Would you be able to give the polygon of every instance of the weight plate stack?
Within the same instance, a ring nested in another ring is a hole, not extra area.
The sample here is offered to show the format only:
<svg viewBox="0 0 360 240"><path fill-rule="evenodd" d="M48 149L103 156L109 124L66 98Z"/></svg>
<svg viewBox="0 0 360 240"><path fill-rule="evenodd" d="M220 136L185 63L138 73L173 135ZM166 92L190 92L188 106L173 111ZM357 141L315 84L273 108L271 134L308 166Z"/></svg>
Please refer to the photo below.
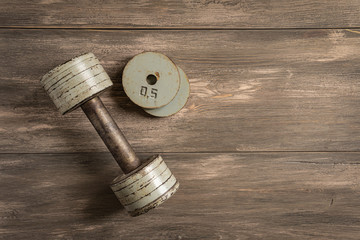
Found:
<svg viewBox="0 0 360 240"><path fill-rule="evenodd" d="M160 155L155 155L135 170L127 174L118 177L114 179L110 186L113 191L121 203L131 216L137 216L146 212L162 203L172 196L176 192L179 187L179 183L178 182L165 163Z"/></svg>
<svg viewBox="0 0 360 240"><path fill-rule="evenodd" d="M122 80L124 90L128 97L137 105L143 108L148 114L159 117L164 117L172 115L178 112L185 106L190 94L190 86L189 81L184 71L178 67L166 56L162 54L153 52L144 52L133 57L124 68Z"/></svg>

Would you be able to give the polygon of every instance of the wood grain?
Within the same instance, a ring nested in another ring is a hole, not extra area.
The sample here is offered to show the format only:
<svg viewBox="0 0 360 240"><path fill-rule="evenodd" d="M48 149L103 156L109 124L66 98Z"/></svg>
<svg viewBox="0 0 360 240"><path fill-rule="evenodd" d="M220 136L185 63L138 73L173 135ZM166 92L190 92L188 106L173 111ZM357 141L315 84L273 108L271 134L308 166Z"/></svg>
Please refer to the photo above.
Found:
<svg viewBox="0 0 360 240"><path fill-rule="evenodd" d="M84 1L46 0L22 1L1 0L0 8L0 239L213 239L358 239L360 234L360 164L360 107L360 73L357 67L360 63L360 33L359 2L354 0L304 1L266 0L254 1L211 0L117 1L106 0ZM180 190L164 204L141 217L131 218L118 202L108 185L121 171L80 109L61 117L40 83L40 78L57 65L85 52L94 52L114 82L114 87L102 95L102 99L143 161L153 153L163 152L163 158L180 183ZM184 109L172 117L156 118L149 116L127 98L121 86L121 73L128 59L143 51L163 52L187 73L191 84L191 96Z"/></svg>
<svg viewBox="0 0 360 240"><path fill-rule="evenodd" d="M163 205L140 217L131 218L119 204L107 184L118 174L118 169L110 154L101 153L89 154L0 154L0 239L8 239L90 239L168 239L358 239L360 232L360 202L359 153L324 153L202 154L165 154L164 158L170 168L180 182L180 190Z"/></svg>
<svg viewBox="0 0 360 240"><path fill-rule="evenodd" d="M0 35L0 79L0 131L3 136L0 140L0 151L9 153L68 152L103 152L107 150L80 109L62 118L39 83L41 76L54 67L80 53L91 51L99 58L115 84L113 88L101 97L137 152L224 152L247 151L359 151L360 141L359 107L360 93L360 74L357 67L360 63L359 36L360 31L350 30L226 31L107 31L45 30L1 30ZM174 116L167 118L156 118L149 116L127 98L121 87L121 72L128 59L143 51L155 51L163 53L173 59L188 75L191 83L191 96L185 108Z"/></svg>
<svg viewBox="0 0 360 240"><path fill-rule="evenodd" d="M2 0L0 7L0 27L20 27L41 28L45 27L76 28L203 28L243 28L247 29L256 28L345 28L360 26L360 21L358 11L358 1L350 0L331 0L323 1L301 0L292 1L280 0L252 0L248 1L240 0L181 0L150 1L140 0L132 1L128 0L124 1L98 0L94 1L34 0L36 1Z"/></svg>

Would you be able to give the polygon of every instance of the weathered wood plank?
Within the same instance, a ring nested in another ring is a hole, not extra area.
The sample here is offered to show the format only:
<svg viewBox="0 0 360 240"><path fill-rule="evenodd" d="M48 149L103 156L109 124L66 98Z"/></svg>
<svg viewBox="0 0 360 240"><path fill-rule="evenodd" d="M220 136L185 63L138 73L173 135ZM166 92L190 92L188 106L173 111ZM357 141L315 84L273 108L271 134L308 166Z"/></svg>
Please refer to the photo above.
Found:
<svg viewBox="0 0 360 240"><path fill-rule="evenodd" d="M359 153L321 153L211 154L165 154L164 158L180 182L180 190L167 202L155 210L138 218L131 218L119 204L107 185L118 172L118 168L108 153L84 154L77 154L0 154L0 239L8 239L86 239L252 239L358 239L360 232L360 202Z"/></svg>
<svg viewBox="0 0 360 240"><path fill-rule="evenodd" d="M39 0L34 1L2 0L0 8L0 27L40 27L115 28L325 28L356 27L360 26L358 10L360 6L359 1L349 0L332 0L322 1L300 0L293 1L279 0L260 0L243 1L223 0L186 0L146 1L142 0L132 1L113 1L105 0L89 1Z"/></svg>
<svg viewBox="0 0 360 240"><path fill-rule="evenodd" d="M340 30L253 31L112 31L36 30L1 30L0 35L0 130L0 152L89 152L106 151L105 147L80 109L62 118L39 83L40 77L58 64L81 53L91 51L100 59L115 84L112 89L101 97L111 113L122 128L137 152L260 151L360 151L360 104L360 74L357 67L360 63L359 32ZM121 88L121 72L128 59L144 50L162 52L174 60L189 76L191 83L191 97L184 110L172 117L160 119L149 116L129 101Z"/></svg>

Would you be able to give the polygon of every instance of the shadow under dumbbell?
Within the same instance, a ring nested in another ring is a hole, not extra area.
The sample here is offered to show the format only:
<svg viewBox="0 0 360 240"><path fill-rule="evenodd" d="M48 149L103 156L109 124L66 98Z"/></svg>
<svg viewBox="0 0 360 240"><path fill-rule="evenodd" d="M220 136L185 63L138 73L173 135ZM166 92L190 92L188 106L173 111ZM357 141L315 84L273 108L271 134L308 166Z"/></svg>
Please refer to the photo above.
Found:
<svg viewBox="0 0 360 240"><path fill-rule="evenodd" d="M82 159L80 166L77 166L84 175L85 181L77 186L82 192L87 200L82 210L85 219L91 220L94 219L99 219L116 214L122 211L126 212L112 191L109 185L113 178L115 178L118 173L118 167L113 162L112 156L107 153L80 153L81 155L80 159Z"/></svg>
<svg viewBox="0 0 360 240"><path fill-rule="evenodd" d="M83 211L84 218L90 220L103 218L112 215L116 214L121 211L122 211L126 212L108 185L101 185L101 188L97 188L95 192L95 190L91 192L91 196L89 196L89 200Z"/></svg>
<svg viewBox="0 0 360 240"><path fill-rule="evenodd" d="M58 188L67 188L61 193L66 193L64 197L66 202L60 204L64 204L68 207L81 212L81 216L86 220L92 220L105 218L122 212L127 213L112 191L109 185L114 178L119 174L119 170L110 153L99 152L89 153L76 152L75 148L73 153L60 161L54 166L59 174L56 178L61 180L67 183L62 186L59 184Z"/></svg>

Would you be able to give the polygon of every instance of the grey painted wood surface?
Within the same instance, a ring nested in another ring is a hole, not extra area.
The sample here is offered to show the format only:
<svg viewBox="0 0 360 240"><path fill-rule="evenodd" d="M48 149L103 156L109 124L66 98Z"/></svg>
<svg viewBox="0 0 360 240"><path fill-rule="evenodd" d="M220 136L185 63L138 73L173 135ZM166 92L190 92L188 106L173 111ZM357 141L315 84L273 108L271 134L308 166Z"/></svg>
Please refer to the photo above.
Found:
<svg viewBox="0 0 360 240"><path fill-rule="evenodd" d="M190 28L313 28L331 28L356 27L360 26L358 0L329 0L323 1L301 0L292 1L280 0L252 0L248 1L240 0L173 0L157 1L133 0L120 1L102 0L90 1L38 0L32 1L7 0L1 1L0 10L0 27L56 27L67 28L71 27L82 28Z"/></svg>
<svg viewBox="0 0 360 240"><path fill-rule="evenodd" d="M58 64L80 53L91 51L99 58L114 82L114 87L101 97L137 152L193 152L276 151L358 151L360 144L360 129L359 120L360 74L357 67L360 63L360 31L349 30L225 31L86 31L64 30L0 30L0 37L0 107L1 111L0 128L3 136L0 140L0 151L5 152L102 152L107 150L80 109L62 118L39 83L41 76ZM158 51L167 55L188 74L191 84L191 96L185 108L179 113L169 118L160 119L149 116L127 98L121 87L121 72L129 58L143 51Z"/></svg>
<svg viewBox="0 0 360 240"><path fill-rule="evenodd" d="M107 185L118 173L118 169L110 154L101 153L89 154L79 153L77 154L0 154L0 235L2 239L196 239L358 239L360 232L360 216L359 153L257 153L213 154L165 154L164 158L181 183L179 191L168 201L152 212L136 218L131 218L119 204Z"/></svg>

